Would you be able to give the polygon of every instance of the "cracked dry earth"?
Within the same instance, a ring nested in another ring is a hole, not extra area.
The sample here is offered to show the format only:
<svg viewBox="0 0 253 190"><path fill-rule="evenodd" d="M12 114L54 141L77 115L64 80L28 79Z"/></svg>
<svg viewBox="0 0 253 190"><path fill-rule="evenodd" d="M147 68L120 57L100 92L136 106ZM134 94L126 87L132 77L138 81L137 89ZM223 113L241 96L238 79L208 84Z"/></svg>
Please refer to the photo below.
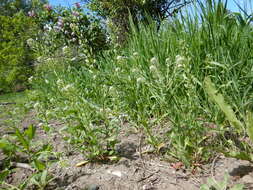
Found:
<svg viewBox="0 0 253 190"><path fill-rule="evenodd" d="M53 163L50 167L49 171L55 178L46 189L63 190L148 190L196 190L200 188L201 184L205 184L208 178L212 177L219 181L223 180L225 173L229 173L230 185L241 183L245 185L245 189L253 189L253 165L246 161L241 161L234 159L221 156L217 157L212 164L206 165L198 172L193 175L190 171L186 171L182 169L176 170L173 164L163 161L157 156L150 154L144 154L140 155L140 134L129 130L130 126L126 126L121 130L120 137L121 143L116 147L122 157L117 163L89 163L81 167L76 167L76 164L84 160L83 155L77 151L73 150L61 137L58 131L64 126L61 123L51 122L50 126L54 129L53 132L47 133L37 125L39 123L35 118L35 113L30 112L22 122L21 126L25 128L31 124L38 126L36 140L41 140L52 144L55 152L61 153L61 157L60 161ZM8 182L15 185L21 182L31 174L31 171L17 167L12 174L8 178ZM4 134L4 126L0 121L1 129L1 134ZM148 146L143 145L142 150L148 149ZM0 162L3 157L0 151Z"/></svg>

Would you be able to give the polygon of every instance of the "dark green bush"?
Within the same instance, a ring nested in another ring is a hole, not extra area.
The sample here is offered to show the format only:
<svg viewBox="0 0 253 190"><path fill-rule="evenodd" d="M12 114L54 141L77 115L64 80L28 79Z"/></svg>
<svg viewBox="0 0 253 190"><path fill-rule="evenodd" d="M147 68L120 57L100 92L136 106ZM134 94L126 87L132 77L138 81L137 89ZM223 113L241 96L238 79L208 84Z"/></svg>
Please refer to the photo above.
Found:
<svg viewBox="0 0 253 190"><path fill-rule="evenodd" d="M32 63L33 57L33 53L29 47L27 43L36 29L34 22L31 19L20 12L11 17L9 16L0 16L0 93L3 93L12 91L16 91L24 89L27 85L27 81L32 73L33 69ZM32 42L30 39L30 43Z"/></svg>

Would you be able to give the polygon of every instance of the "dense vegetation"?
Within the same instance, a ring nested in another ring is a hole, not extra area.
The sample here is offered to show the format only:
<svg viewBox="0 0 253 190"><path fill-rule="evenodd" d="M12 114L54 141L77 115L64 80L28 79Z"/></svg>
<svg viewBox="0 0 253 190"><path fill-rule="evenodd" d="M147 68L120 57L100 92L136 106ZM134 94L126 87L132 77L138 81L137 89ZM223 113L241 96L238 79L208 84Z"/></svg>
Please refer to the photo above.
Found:
<svg viewBox="0 0 253 190"><path fill-rule="evenodd" d="M253 29L251 24L252 16L241 13L231 13L226 6L226 2L209 0L192 4L193 12L186 8L177 10L179 12L168 19L158 13L149 12L152 1L136 2L139 9L135 13L131 8L124 12L130 17L127 21L122 22L116 19L121 10L110 1L107 5L100 1L91 1L90 5L101 16L112 20L115 27L120 30L127 25L124 35L124 40L112 40L115 36L119 38L118 30L113 34L103 23L98 16L86 15L78 2L72 9L54 9L47 4L37 12L30 11L29 18L20 13L18 18L26 21L16 21L16 15L12 16L13 22L25 23L33 19L38 36L30 40L29 57L18 47L27 48L25 34L15 35L14 30L5 35L11 24L20 32L25 25L20 26L11 22L4 24L5 16L0 17L0 23L4 26L0 31L0 36L9 41L0 44L0 59L7 63L6 67L0 65L0 91L5 92L14 87L12 85L29 77L30 90L27 92L30 103L27 107L35 109L45 129L49 129L48 124L51 119L65 123L62 132L65 140L78 150L90 161L110 161L119 159L115 146L120 140L117 136L121 129L123 121L145 136L146 143L153 145L153 153L169 161L181 161L187 168L195 168L202 164L211 162L217 153L223 153L224 155L253 162L252 142L253 138L253 59ZM12 126L15 133L0 139L0 147L7 156L5 161L4 170L0 174L0 183L7 185L4 180L10 172L11 164L19 149L27 156L27 161L37 172L35 176L37 180L48 175L49 162L43 153L51 151L49 144L38 150L31 144L37 128L33 125L23 132ZM28 69L16 71L19 66L30 63L31 55L33 59L33 73ZM105 12L106 6L110 6L109 12ZM140 8L142 16L136 15ZM123 8L125 4L115 3ZM135 20L143 17L146 21ZM165 5L169 1L160 1ZM12 49L20 49L20 53ZM47 188L45 184L39 188ZM8 65L13 65L10 70Z"/></svg>
<svg viewBox="0 0 253 190"><path fill-rule="evenodd" d="M27 84L27 79L31 76L32 72L33 58L33 52L29 48L26 42L31 36L35 36L33 31L36 27L34 21L20 12L11 17L9 16L0 16L0 37L1 41L0 46L0 94L4 92L9 92L15 90L21 90L26 88Z"/></svg>

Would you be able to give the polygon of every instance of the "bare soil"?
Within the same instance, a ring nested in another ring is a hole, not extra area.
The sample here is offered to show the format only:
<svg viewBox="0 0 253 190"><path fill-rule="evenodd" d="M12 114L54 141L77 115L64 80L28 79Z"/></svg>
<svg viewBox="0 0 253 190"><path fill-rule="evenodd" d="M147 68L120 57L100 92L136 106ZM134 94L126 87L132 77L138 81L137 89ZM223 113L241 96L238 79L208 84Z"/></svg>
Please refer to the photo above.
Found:
<svg viewBox="0 0 253 190"><path fill-rule="evenodd" d="M142 135L132 130L130 126L124 125L123 129L119 135L121 141L117 146L117 150L121 157L118 162L110 163L89 163L77 168L76 164L85 160L82 154L73 148L63 140L59 131L64 125L56 121L51 121L50 126L53 130L50 133L46 132L41 128L34 112L30 112L21 123L23 130L32 124L38 127L36 139L38 141L48 142L53 145L54 151L61 153L61 159L51 165L49 171L55 178L46 189L63 190L151 190L196 190L200 188L201 184L205 184L208 178L213 178L219 181L223 180L225 173L228 173L230 177L230 185L241 183L245 185L245 189L253 189L253 165L246 161L242 161L230 158L226 158L221 155L216 157L212 163L205 165L193 174L191 170L186 170L182 167L175 167L175 163L170 163L163 161L161 156L150 154L142 154L139 152L150 149L141 143ZM28 178L32 171L22 168L16 168L8 178L8 182L14 185L18 184ZM0 130L1 136L8 132L0 118ZM4 156L0 151L0 163Z"/></svg>

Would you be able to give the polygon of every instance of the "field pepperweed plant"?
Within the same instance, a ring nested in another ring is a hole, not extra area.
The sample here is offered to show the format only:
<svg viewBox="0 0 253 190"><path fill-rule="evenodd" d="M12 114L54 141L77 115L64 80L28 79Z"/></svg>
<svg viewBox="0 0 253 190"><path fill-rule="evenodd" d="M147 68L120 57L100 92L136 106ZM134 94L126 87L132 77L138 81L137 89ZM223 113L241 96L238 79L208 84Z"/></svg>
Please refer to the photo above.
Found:
<svg viewBox="0 0 253 190"><path fill-rule="evenodd" d="M103 159L107 156L115 155L115 144L120 140L116 138L121 128L120 124L123 116L136 130L145 133L147 143L153 146L155 152L162 152L165 159L182 161L187 167L193 167L208 162L214 157L216 152L222 152L226 155L232 147L235 152L245 151L251 156L251 149L239 150L241 148L235 146L234 139L227 139L226 133L241 136L246 129L241 125L239 129L233 128L233 123L223 115L221 110L210 100L204 84L205 77L209 77L218 88L219 92L223 94L226 102L232 106L238 120L243 121L245 113L252 111L252 76L248 71L252 68L251 59L251 43L253 39L250 33L252 29L250 24L243 24L244 17L227 12L224 3L199 4L200 12L196 11L196 15L188 14L179 15L170 22L164 22L158 33L154 22L148 26L140 24L137 29L133 24L129 42L123 47L106 50L92 62L87 63L81 59L70 59L68 52L73 50L71 46L66 46L55 51L55 55L48 59L41 58L39 75L34 77L32 84L34 85L33 97L40 112L45 116L44 120L57 119L67 122L65 129L69 135L64 137L67 141L76 146L90 159ZM165 131L159 136L157 130ZM62 58L55 58L60 54Z"/></svg>
<svg viewBox="0 0 253 190"><path fill-rule="evenodd" d="M37 39L31 39L29 44L37 56L35 67L36 74L29 79L31 89L28 94L30 105L36 112L42 126L50 132L50 121L58 121L63 124L59 130L62 138L76 151L81 152L86 162L107 162L116 161L121 158L116 147L120 140L119 135L124 127L128 127L144 136L145 143L152 147L150 152L168 162L181 162L185 168L195 169L207 163L211 163L218 154L253 162L253 151L252 146L253 132L253 74L252 50L253 46L252 27L250 17L241 13L235 13L228 11L225 2L208 0L194 4L194 12L188 13L189 9L183 9L175 16L168 21L162 22L159 31L155 22L150 20L149 25L141 23L137 26L130 20L131 30L126 45L110 44L108 35L97 17L85 14L82 10L82 6L78 2L72 9L60 8L55 8L47 4L40 10L33 9L27 14L41 24ZM36 179L42 190L53 179L48 172L46 161L30 152L30 143L36 130L31 126L23 133L15 128L15 134L21 148L28 157L29 163L38 172ZM13 145L13 141L3 138L0 142L0 149L6 143ZM0 182L4 180L8 173L1 172ZM51 151L49 146L37 152ZM13 149L9 156L14 156L17 149ZM202 188L210 188L208 184ZM217 186L224 186L222 182Z"/></svg>

